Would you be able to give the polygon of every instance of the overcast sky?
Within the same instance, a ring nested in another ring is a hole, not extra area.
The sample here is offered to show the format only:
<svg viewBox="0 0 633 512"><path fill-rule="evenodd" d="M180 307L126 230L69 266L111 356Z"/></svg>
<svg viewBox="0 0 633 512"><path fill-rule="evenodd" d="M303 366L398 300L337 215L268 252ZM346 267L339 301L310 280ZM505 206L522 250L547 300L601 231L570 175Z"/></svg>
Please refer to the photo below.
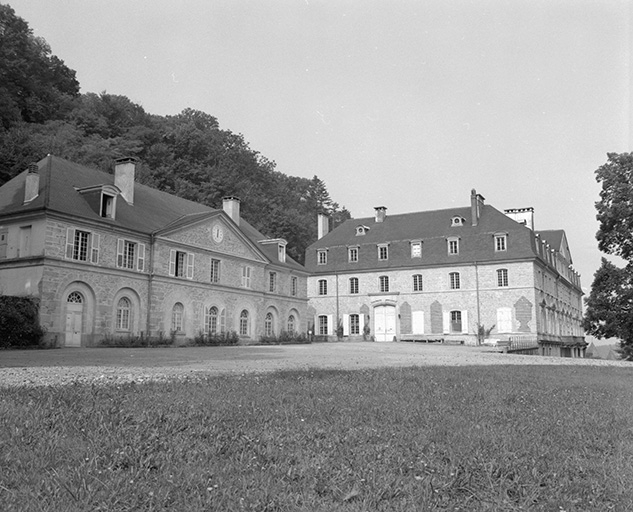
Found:
<svg viewBox="0 0 633 512"><path fill-rule="evenodd" d="M535 229L565 229L575 264L587 292L601 259L594 236L597 229L594 204L600 197L593 172L606 161L606 152L631 152L631 3L623 0L470 0L384 0L182 0L2 0L10 4L75 72L84 92L103 92L125 95L152 114L175 114L190 106L217 117L221 127L244 135L252 148L277 163L277 170L286 174L324 179L332 198L357 217L372 216L374 206L385 205L389 214L469 205L472 187L498 209L535 207Z"/></svg>

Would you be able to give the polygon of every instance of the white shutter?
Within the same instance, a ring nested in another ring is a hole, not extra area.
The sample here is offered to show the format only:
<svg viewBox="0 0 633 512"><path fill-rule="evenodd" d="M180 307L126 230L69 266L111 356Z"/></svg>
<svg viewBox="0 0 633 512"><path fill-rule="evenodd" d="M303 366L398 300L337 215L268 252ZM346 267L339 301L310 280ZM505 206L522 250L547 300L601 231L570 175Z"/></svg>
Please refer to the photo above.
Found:
<svg viewBox="0 0 633 512"><path fill-rule="evenodd" d="M100 234L91 233L91 238L92 245L91 250L91 263L96 264L98 263L99 259Z"/></svg>
<svg viewBox="0 0 633 512"><path fill-rule="evenodd" d="M443 318L443 331L446 335L446 333L450 333L450 312L448 311L444 311L442 312Z"/></svg>
<svg viewBox="0 0 633 512"><path fill-rule="evenodd" d="M464 310L462 312L461 310L462 328L462 333L466 335L469 331L468 325L468 311Z"/></svg>
<svg viewBox="0 0 633 512"><path fill-rule="evenodd" d="M68 259L72 259L73 257L75 237L75 229L73 228L67 228L66 247L66 258Z"/></svg>
<svg viewBox="0 0 633 512"><path fill-rule="evenodd" d="M327 327L328 335L333 335L334 333L334 319L333 315L327 315Z"/></svg>
<svg viewBox="0 0 633 512"><path fill-rule="evenodd" d="M412 334L424 334L424 311L412 311Z"/></svg>
<svg viewBox="0 0 633 512"><path fill-rule="evenodd" d="M345 336L349 336L350 332L349 319L350 315L348 314L343 314L343 335Z"/></svg>
<svg viewBox="0 0 633 512"><path fill-rule="evenodd" d="M497 322L496 326L499 333L507 333L512 332L512 309L507 307L502 308L497 308Z"/></svg>
<svg viewBox="0 0 633 512"><path fill-rule="evenodd" d="M122 239L118 239L117 242L117 267L122 267L123 265L124 240Z"/></svg>
<svg viewBox="0 0 633 512"><path fill-rule="evenodd" d="M365 316L363 313L359 314L359 332L362 336L364 334Z"/></svg>
<svg viewBox="0 0 633 512"><path fill-rule="evenodd" d="M193 279L194 275L194 254L192 253L187 253L187 270L186 275L187 279Z"/></svg>
<svg viewBox="0 0 633 512"><path fill-rule="evenodd" d="M170 276L175 276L176 264L176 250L171 248L170 253L169 268L169 272L168 272Z"/></svg>
<svg viewBox="0 0 633 512"><path fill-rule="evenodd" d="M143 272L145 268L144 264L145 262L145 244L138 244L139 252L138 250L137 270L141 272Z"/></svg>

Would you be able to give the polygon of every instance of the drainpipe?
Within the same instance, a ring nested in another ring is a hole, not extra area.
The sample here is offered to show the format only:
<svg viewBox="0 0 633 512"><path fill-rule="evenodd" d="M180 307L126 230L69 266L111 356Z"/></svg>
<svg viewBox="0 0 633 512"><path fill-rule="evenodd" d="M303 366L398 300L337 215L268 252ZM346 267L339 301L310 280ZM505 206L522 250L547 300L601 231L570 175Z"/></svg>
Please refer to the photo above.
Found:
<svg viewBox="0 0 633 512"><path fill-rule="evenodd" d="M148 288L147 305L146 326L146 330L148 338L148 345L149 343L150 334L151 318L151 304L153 277L154 274L153 269L154 256L155 234L151 232L150 237L150 255L148 269Z"/></svg>
<svg viewBox="0 0 633 512"><path fill-rule="evenodd" d="M477 345L480 345L481 339L480 341L479 331L481 323L480 310L480 304L479 281L478 268L478 264L475 260L476 282L476 298L477 320L477 329L476 333L477 339Z"/></svg>
<svg viewBox="0 0 633 512"><path fill-rule="evenodd" d="M338 340L338 329L340 320L339 301L339 277L337 272L335 272L336 284L336 319L337 317L336 323L336 327L335 332Z"/></svg>

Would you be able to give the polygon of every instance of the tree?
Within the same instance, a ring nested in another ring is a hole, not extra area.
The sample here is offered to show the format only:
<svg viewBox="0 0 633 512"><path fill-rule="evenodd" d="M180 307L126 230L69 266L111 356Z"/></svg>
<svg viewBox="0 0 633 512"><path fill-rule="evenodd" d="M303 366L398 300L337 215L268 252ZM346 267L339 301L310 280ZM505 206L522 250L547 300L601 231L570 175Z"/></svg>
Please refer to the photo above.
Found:
<svg viewBox="0 0 633 512"><path fill-rule="evenodd" d="M602 186L600 201L596 202L597 218L600 224L596 236L600 250L607 254L619 256L628 262L622 269L603 257L601 266L595 274L590 294L586 301L586 309L584 323L585 331L599 338L616 337L620 339L620 353L624 359L633 361L633 153L623 154L609 153L607 162L596 171L596 179Z"/></svg>

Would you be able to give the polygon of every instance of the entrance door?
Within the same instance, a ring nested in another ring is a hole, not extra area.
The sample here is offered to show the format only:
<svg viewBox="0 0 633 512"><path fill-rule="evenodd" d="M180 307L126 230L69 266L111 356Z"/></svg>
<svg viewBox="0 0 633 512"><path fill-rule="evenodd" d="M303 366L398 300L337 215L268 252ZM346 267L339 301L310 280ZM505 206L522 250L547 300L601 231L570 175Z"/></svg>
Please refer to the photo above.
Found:
<svg viewBox="0 0 633 512"><path fill-rule="evenodd" d="M80 347L81 345L82 322L83 310L83 298L79 293L73 292L68 296L66 308L65 347Z"/></svg>
<svg viewBox="0 0 633 512"><path fill-rule="evenodd" d="M388 342L392 341L396 335L396 323L395 306L379 306L374 309L374 317L375 327L374 325L375 339L378 342Z"/></svg>

